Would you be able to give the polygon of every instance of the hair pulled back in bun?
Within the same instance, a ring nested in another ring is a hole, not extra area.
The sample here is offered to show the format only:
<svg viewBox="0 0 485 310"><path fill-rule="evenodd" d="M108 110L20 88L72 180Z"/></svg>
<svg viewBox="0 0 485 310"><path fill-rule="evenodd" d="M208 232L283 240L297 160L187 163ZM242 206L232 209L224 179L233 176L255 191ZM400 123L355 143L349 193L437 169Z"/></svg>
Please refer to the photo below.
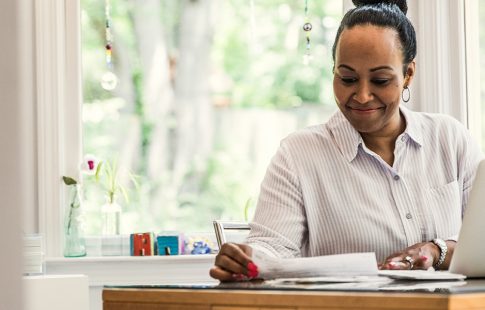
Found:
<svg viewBox="0 0 485 310"><path fill-rule="evenodd" d="M403 56L403 62L406 67L416 56L417 51L416 36L414 28L410 21L406 16L407 10L408 9L406 0L352 0L356 7L348 11L344 16L337 32L332 51L333 59L335 61L336 48L341 34L344 29L349 29L355 26L362 25L372 25L380 27L389 28L393 29L397 32L399 39ZM405 75L406 68L402 69Z"/></svg>
<svg viewBox="0 0 485 310"><path fill-rule="evenodd" d="M406 15L408 10L407 1L405 0L352 0L352 1L356 7L359 7L369 5L374 5L382 3L387 4L392 4L397 5L402 12Z"/></svg>

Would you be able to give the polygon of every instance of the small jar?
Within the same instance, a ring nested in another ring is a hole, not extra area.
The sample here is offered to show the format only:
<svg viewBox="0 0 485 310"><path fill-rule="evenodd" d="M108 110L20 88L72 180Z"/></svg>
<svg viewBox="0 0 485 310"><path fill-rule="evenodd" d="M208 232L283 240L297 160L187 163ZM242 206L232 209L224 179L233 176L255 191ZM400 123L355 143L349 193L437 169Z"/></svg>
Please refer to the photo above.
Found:
<svg viewBox="0 0 485 310"><path fill-rule="evenodd" d="M120 235L120 224L121 210L121 206L115 202L108 202L101 207L102 219L102 235Z"/></svg>
<svg viewBox="0 0 485 310"><path fill-rule="evenodd" d="M122 237L120 233L120 219L122 210L120 205L115 202L108 202L101 207L102 221L102 246L101 250L103 256L117 256L122 255Z"/></svg>

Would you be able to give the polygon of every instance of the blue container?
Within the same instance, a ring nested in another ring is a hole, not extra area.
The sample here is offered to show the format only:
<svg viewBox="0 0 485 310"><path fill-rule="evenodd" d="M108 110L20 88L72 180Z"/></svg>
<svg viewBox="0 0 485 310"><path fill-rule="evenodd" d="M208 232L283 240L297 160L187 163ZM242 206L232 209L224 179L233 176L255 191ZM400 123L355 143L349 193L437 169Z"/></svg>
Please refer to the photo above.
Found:
<svg viewBox="0 0 485 310"><path fill-rule="evenodd" d="M160 235L158 236L157 237L157 243L158 255L180 255L179 250L180 246L179 237L178 235Z"/></svg>

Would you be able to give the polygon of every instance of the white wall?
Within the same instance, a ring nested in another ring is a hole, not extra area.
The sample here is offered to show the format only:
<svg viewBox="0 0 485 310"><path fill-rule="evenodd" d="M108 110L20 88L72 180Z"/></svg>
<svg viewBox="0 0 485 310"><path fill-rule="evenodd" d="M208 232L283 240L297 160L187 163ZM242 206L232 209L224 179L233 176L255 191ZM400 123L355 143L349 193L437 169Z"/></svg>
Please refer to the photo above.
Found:
<svg viewBox="0 0 485 310"><path fill-rule="evenodd" d="M28 14L31 10L31 4L26 0L1 0L0 5L0 39L2 43L2 48L0 60L0 196L0 247L1 251L0 260L0 310L15 309L21 309L21 267L22 257L20 244L22 228L21 215L28 203L34 201L32 181L35 177L32 167L32 158L30 153L33 149L32 140L25 137L32 136L31 112L32 104L31 62L25 60L32 59L32 50L29 46L31 29Z"/></svg>

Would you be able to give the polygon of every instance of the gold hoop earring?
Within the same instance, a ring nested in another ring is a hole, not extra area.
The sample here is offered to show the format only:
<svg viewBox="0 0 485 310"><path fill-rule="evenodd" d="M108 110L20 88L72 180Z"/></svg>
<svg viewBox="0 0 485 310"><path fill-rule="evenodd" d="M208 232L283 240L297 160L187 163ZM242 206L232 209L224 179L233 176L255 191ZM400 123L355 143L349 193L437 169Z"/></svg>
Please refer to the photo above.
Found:
<svg viewBox="0 0 485 310"><path fill-rule="evenodd" d="M403 102L407 103L408 102L409 102L411 95L410 91L408 87L409 86L405 86L402 92L402 97L401 95ZM407 91L406 99L405 97L405 91Z"/></svg>

